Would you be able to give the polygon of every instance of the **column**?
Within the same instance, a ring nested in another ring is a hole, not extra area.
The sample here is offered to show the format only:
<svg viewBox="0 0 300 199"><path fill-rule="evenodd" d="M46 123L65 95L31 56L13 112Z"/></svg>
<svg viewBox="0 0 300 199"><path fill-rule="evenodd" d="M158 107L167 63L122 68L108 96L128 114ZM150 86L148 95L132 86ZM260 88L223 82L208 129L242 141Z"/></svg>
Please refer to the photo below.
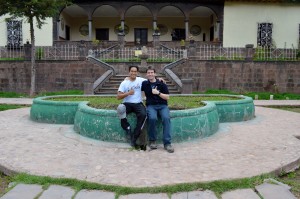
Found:
<svg viewBox="0 0 300 199"><path fill-rule="evenodd" d="M92 41L92 20L90 20L88 21L89 31L89 40Z"/></svg>
<svg viewBox="0 0 300 199"><path fill-rule="evenodd" d="M185 30L186 38L184 39L188 40L189 36L189 21L187 20L185 20Z"/></svg>
<svg viewBox="0 0 300 199"><path fill-rule="evenodd" d="M60 30L59 26L60 28L60 20L57 20L57 25L56 29L57 33L56 34L56 39L59 40Z"/></svg>
<svg viewBox="0 0 300 199"><path fill-rule="evenodd" d="M123 20L121 20L121 25L123 32L125 29L125 21Z"/></svg>
<svg viewBox="0 0 300 199"><path fill-rule="evenodd" d="M220 35L219 37L220 30L219 32L220 28L220 21L216 21L216 25L215 29L216 27L215 32L215 37L216 41L219 41Z"/></svg>
<svg viewBox="0 0 300 199"><path fill-rule="evenodd" d="M157 27L157 23L156 20L153 20L153 29L154 31Z"/></svg>

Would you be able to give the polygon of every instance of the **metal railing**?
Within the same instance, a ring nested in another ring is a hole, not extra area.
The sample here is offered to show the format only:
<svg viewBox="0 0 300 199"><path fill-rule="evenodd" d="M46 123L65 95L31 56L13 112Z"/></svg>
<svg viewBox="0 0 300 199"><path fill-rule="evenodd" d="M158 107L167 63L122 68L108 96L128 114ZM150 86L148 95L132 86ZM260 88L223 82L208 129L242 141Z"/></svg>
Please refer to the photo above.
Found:
<svg viewBox="0 0 300 199"><path fill-rule="evenodd" d="M188 57L200 60L245 60L246 56L246 48L234 47L227 47L208 45L204 45L202 46L196 47L196 52L194 56L190 56ZM256 47L258 48L253 48L251 52L251 59L254 61L280 61L278 60L287 61L294 61L299 60L300 56L299 53L300 51L298 49L278 48L260 47Z"/></svg>
<svg viewBox="0 0 300 199"><path fill-rule="evenodd" d="M78 60L79 58L79 50L77 46L75 45L62 45L60 46L36 46L36 59L39 60Z"/></svg>
<svg viewBox="0 0 300 199"><path fill-rule="evenodd" d="M132 62L139 61L142 59L147 59L147 61L168 62L172 62L179 59L184 57L185 53L184 54L185 50L175 49L166 49L160 48L162 49L149 48L145 50L147 51L143 53L143 50L131 48L125 48L123 49L114 49L108 53L104 54L98 54L100 55L95 54L96 58L106 62ZM102 49L97 49L96 51L100 52L104 50Z"/></svg>
<svg viewBox="0 0 300 199"><path fill-rule="evenodd" d="M245 58L244 48L230 47L225 48L221 46L209 45L202 45L204 46L197 47L196 50L196 54L194 58L196 58L202 60L244 60Z"/></svg>
<svg viewBox="0 0 300 199"><path fill-rule="evenodd" d="M275 48L261 47L248 49L237 47L226 47L211 45L202 45L194 47L194 53L190 53L192 52L191 48L184 50L176 48L170 48L162 47L158 49L154 48L148 48L145 56L144 57L147 61L166 62L173 62L182 58L186 58L186 57L199 60L244 60L250 57L250 60L259 61L295 61L300 59L300 50L291 48ZM92 51L95 57L105 62L137 62L141 60L142 50L138 50L135 48L128 48L118 49L114 46L110 48L92 48L84 46L69 44L68 45L42 46L36 46L35 56L37 60L79 60L79 56L84 57L88 56L90 50ZM30 60L30 48L26 49L25 47L15 48L0 47L0 60Z"/></svg>
<svg viewBox="0 0 300 199"><path fill-rule="evenodd" d="M22 48L13 48L1 47L0 45L0 60L22 60L24 59L25 51L24 53L24 48L20 47Z"/></svg>
<svg viewBox="0 0 300 199"><path fill-rule="evenodd" d="M298 49L291 49L273 48L263 47L259 47L255 49L255 53L254 54L253 59L259 61L295 61L300 59L300 50Z"/></svg>

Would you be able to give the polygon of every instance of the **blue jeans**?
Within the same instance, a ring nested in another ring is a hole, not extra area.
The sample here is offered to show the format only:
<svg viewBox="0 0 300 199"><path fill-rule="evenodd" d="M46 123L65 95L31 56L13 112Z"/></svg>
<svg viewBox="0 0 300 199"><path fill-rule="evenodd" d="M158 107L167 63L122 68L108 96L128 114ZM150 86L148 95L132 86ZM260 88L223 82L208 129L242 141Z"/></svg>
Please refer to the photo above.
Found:
<svg viewBox="0 0 300 199"><path fill-rule="evenodd" d="M170 116L169 114L170 112L168 107L169 106L160 104L161 105L149 105L147 106L148 124L148 131L149 141L156 141L157 137L157 132L156 123L158 119L158 114L159 114L162 120L163 128L163 144L166 145L171 144L171 129Z"/></svg>

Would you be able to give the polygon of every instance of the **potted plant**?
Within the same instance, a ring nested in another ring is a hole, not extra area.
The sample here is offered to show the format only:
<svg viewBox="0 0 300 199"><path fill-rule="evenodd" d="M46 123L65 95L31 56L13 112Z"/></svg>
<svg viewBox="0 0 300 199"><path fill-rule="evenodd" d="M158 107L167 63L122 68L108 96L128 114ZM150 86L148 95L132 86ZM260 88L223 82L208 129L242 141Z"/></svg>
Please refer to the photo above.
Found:
<svg viewBox="0 0 300 199"><path fill-rule="evenodd" d="M192 35L190 36L189 37L190 44L193 44L195 41L193 36Z"/></svg>
<svg viewBox="0 0 300 199"><path fill-rule="evenodd" d="M119 25L117 29L118 31L119 36L120 35L124 34L124 27L123 29L122 25Z"/></svg>
<svg viewBox="0 0 300 199"><path fill-rule="evenodd" d="M94 39L92 41L93 49L95 50L100 46L98 45L102 42L100 40Z"/></svg>
<svg viewBox="0 0 300 199"><path fill-rule="evenodd" d="M180 42L181 49L185 49L185 40L183 38Z"/></svg>
<svg viewBox="0 0 300 199"><path fill-rule="evenodd" d="M300 49L298 49L296 55L297 60L300 60Z"/></svg>

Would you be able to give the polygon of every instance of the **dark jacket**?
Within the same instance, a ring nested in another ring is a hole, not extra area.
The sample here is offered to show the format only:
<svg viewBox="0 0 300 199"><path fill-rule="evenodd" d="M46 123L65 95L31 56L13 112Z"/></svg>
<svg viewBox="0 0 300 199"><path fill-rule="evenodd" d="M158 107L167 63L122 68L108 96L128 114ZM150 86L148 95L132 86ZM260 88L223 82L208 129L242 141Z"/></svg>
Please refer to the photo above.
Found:
<svg viewBox="0 0 300 199"><path fill-rule="evenodd" d="M166 84L158 80L155 81L157 82L152 83L148 80L143 82L142 81L142 86L141 90L145 92L146 100L146 105L152 105L163 104L167 105L167 100L162 99L160 96L152 94L152 86L154 89L157 85L157 90L164 94L169 94L169 92L168 88Z"/></svg>

